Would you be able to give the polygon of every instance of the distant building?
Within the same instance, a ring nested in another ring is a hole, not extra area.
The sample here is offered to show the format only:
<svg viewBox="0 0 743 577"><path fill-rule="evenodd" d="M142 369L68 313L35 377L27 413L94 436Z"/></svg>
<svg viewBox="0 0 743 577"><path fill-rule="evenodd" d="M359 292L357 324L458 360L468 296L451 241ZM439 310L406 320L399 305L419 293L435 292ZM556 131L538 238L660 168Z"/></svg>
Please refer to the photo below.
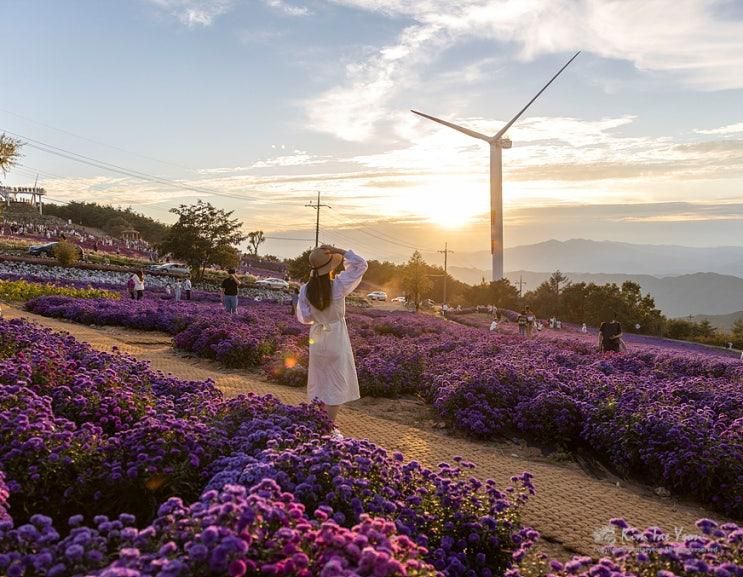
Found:
<svg viewBox="0 0 743 577"><path fill-rule="evenodd" d="M29 204L38 208L39 214L43 214L43 196L46 195L46 189L39 187L10 187L0 185L0 200L7 205L14 203L18 203Z"/></svg>
<svg viewBox="0 0 743 577"><path fill-rule="evenodd" d="M120 232L120 238L127 241L139 241L141 238L140 232L134 229L128 229Z"/></svg>

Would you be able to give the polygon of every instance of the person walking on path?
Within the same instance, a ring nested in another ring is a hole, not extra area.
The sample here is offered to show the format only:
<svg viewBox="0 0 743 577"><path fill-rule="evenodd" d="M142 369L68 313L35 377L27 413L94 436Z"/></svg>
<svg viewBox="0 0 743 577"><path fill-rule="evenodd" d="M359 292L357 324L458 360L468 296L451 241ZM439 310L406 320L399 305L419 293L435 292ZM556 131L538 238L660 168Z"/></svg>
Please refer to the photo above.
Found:
<svg viewBox="0 0 743 577"><path fill-rule="evenodd" d="M181 300L182 288L182 283L181 279L177 279L175 283L174 291L174 295L175 301L179 301Z"/></svg>
<svg viewBox="0 0 743 577"><path fill-rule="evenodd" d="M236 276L236 272L234 268L230 268L228 271L229 276L223 280L221 287L223 307L228 314L237 314L238 298L238 290L240 283Z"/></svg>
<svg viewBox="0 0 743 577"><path fill-rule="evenodd" d="M599 347L602 352L620 352L620 348L622 343L621 339L623 335L621 325L616 319L616 314L615 312L610 322L602 322L599 331Z"/></svg>
<svg viewBox="0 0 743 577"><path fill-rule="evenodd" d="M183 285L183 290L185 293L185 300L191 300L192 283L190 277L188 277L184 280Z"/></svg>
<svg viewBox="0 0 743 577"><path fill-rule="evenodd" d="M307 390L309 401L319 400L324 406L330 419L334 422L341 405L359 399L360 393L353 353L345 318L345 298L357 288L368 267L366 260L352 251L324 245L310 252L309 258L311 270L309 282L301 287L296 314L297 318L301 323L310 325L308 381ZM343 260L345 270L332 279L331 274L340 264ZM335 428L334 437L341 437L340 432Z"/></svg>
<svg viewBox="0 0 743 577"><path fill-rule="evenodd" d="M144 279L144 273L140 270L133 276L134 284L134 289L136 297L136 300L140 300L143 298L145 286Z"/></svg>

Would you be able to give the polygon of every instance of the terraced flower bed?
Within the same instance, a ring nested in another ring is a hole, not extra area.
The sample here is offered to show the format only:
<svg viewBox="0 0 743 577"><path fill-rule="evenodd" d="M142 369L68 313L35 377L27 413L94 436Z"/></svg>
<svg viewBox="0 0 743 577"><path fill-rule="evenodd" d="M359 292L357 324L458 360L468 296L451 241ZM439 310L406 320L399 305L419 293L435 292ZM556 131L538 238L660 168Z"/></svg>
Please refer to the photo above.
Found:
<svg viewBox="0 0 743 577"><path fill-rule="evenodd" d="M452 576L501 574L530 548L538 534L520 525L521 506L534 490L528 473L514 478L514 491L500 491L491 483L470 478L470 465L464 462L432 471L364 441L334 441L325 435L331 427L317 406L289 407L272 397L244 396L227 399L209 382L185 382L154 372L131 356L100 353L68 336L37 328L24 321L0 321L0 573L11 577L93 575L110 576L165 575L369 575L435 575L437 570Z"/></svg>
<svg viewBox="0 0 743 577"><path fill-rule="evenodd" d="M65 296L83 299L99 299L118 300L121 296L119 292L96 288L86 287L62 286L51 283L44 283L30 282L22 279L11 281L0 279L0 300L14 302L24 302L28 300L42 296Z"/></svg>
<svg viewBox="0 0 743 577"><path fill-rule="evenodd" d="M392 396L417 393L430 401L440 416L468 435L482 439L519 435L541 444L567 450L586 449L621 474L712 504L729 514L743 518L743 364L736 360L669 350L652 346L632 347L628 354L598 354L591 339L581 335L542 335L528 342L508 331L495 334L426 316L370 310L349 313L349 323L363 395ZM306 329L293 320L286 305L248 301L236 318L221 314L217 304L176 303L161 301L101 303L48 296L28 303L31 311L91 324L113 324L173 333L176 346L236 367L263 367L270 377L286 385L303 386L306 378Z"/></svg>

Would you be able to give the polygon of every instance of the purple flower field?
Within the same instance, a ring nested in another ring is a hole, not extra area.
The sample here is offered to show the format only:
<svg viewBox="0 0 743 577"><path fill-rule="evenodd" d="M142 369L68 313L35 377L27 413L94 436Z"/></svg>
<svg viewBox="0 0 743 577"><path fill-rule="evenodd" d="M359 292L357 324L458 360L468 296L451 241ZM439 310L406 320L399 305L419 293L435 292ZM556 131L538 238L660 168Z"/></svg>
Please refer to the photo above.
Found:
<svg viewBox="0 0 743 577"><path fill-rule="evenodd" d="M632 346L628 354L598 354L592 336L546 331L528 342L508 330L496 334L427 316L367 309L350 312L348 318L363 395L394 397L401 394L419 394L432 403L441 417L471 437L486 439L517 435L537 443L566 450L587 449L619 473L706 502L731 515L743 518L743 364L735 359L677 351L655 346ZM30 311L90 324L109 324L172 333L175 346L233 367L262 367L270 377L285 385L304 386L306 377L307 331L289 315L289 306L244 300L236 317L223 315L217 303L201 302L181 303L159 300L104 302L58 297L43 297L27 303Z"/></svg>
<svg viewBox="0 0 743 577"><path fill-rule="evenodd" d="M514 478L514 488L503 491L466 475L472 465L463 462L432 471L364 441L332 441L324 412L314 405L285 406L272 397L244 396L227 399L209 382L185 382L150 370L146 364L126 355L100 353L68 336L38 328L24 321L0 321L0 573L9 577L94 575L117 576L160 575L299 575L434 576L438 570L452 576L501 574L531 547L538 534L520 525L520 509L534 489L528 473Z"/></svg>

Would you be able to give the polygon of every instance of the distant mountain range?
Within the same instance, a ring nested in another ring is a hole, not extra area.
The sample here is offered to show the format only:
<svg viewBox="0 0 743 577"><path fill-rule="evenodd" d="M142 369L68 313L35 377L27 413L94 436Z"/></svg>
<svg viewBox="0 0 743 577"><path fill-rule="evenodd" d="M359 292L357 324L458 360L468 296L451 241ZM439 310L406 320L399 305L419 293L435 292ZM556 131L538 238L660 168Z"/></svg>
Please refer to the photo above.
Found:
<svg viewBox="0 0 743 577"><path fill-rule="evenodd" d="M709 321L712 326L727 331L731 330L734 323L738 320L743 320L743 310L725 315L700 315L694 316L692 320L696 322L701 322L705 320Z"/></svg>
<svg viewBox="0 0 743 577"><path fill-rule="evenodd" d="M576 239L562 242L553 240L533 245L521 246L506 250L506 265L510 271L506 275L513 284L523 279L525 292L534 289L558 269L568 276L572 282L593 282L597 284L620 283L629 280L639 283L644 293L652 294L658 307L669 317L684 317L690 315L724 315L743 310L743 247L700 248L676 246L642 245L626 243L592 241ZM490 280L490 270L450 266L449 271L455 278L470 284L477 284L484 278ZM470 262L476 255L470 255Z"/></svg>
<svg viewBox="0 0 743 577"><path fill-rule="evenodd" d="M505 249L505 264L508 271L524 270L546 272L558 270L586 273L607 273L646 274L656 276L665 276L709 272L743 277L743 246L709 247L702 248L668 245L649 245L578 239L563 241L551 240L531 245L526 245ZM463 253L461 262L468 262L483 270L478 273L477 282L484 276L489 279L490 253L481 252ZM451 262L456 265L457 257L452 256Z"/></svg>

